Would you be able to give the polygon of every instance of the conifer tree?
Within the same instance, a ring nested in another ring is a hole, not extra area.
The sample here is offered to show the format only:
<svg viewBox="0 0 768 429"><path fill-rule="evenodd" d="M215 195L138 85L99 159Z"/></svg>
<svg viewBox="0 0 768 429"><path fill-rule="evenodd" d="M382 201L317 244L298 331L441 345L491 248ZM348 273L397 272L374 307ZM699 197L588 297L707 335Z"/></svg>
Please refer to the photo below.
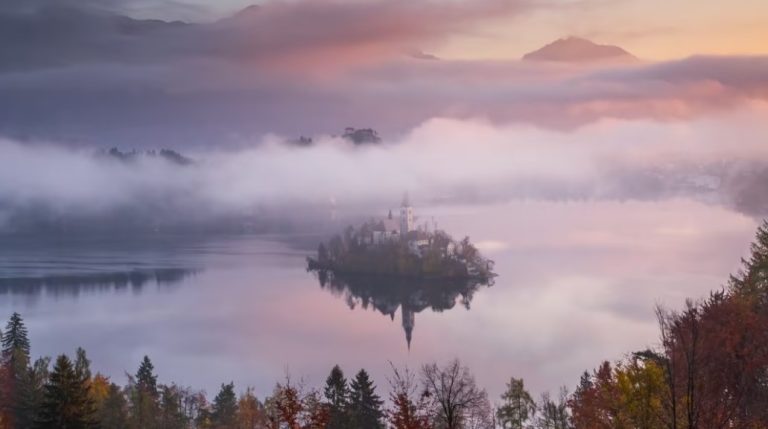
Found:
<svg viewBox="0 0 768 429"><path fill-rule="evenodd" d="M383 414L381 407L384 403L381 399L375 392L375 386L365 370L361 369L350 384L349 405L350 423L356 428L365 428L376 429L385 427L382 420Z"/></svg>
<svg viewBox="0 0 768 429"><path fill-rule="evenodd" d="M3 361L6 362L12 361L16 356L13 352L21 352L28 357L30 350L30 346L27 329L19 313L14 312L11 317L6 327L5 333L2 339L2 353Z"/></svg>
<svg viewBox="0 0 768 429"><path fill-rule="evenodd" d="M85 350L79 347L77 348L75 357L74 368L77 376L89 385L90 385L92 376L90 368L91 361L87 358Z"/></svg>
<svg viewBox="0 0 768 429"><path fill-rule="evenodd" d="M523 379L517 379L513 377L507 384L507 389L501 396L503 403L497 410L497 415L498 421L504 429L523 429L525 424L533 417L536 410L536 404L529 393L525 388Z"/></svg>
<svg viewBox="0 0 768 429"><path fill-rule="evenodd" d="M2 348L0 355L4 376L2 389L4 398L1 412L5 415L11 427L29 427L36 411L25 401L29 388L28 383L29 379L30 345L27 329L20 315L14 311L7 325L2 340Z"/></svg>
<svg viewBox="0 0 768 429"><path fill-rule="evenodd" d="M128 429L129 425L128 404L120 387L116 384L107 382L106 391L103 399L97 406L96 416L103 429Z"/></svg>
<svg viewBox="0 0 768 429"><path fill-rule="evenodd" d="M72 363L66 355L61 355L57 359L48 382L45 386L45 392L36 427L38 429L91 429L99 427L95 421L93 408L86 387L78 376Z"/></svg>
<svg viewBox="0 0 768 429"><path fill-rule="evenodd" d="M765 220L758 229L754 241L751 245L749 258L742 260L742 268L737 275L731 276L729 284L731 292L737 295L755 298L763 305L768 305L768 220Z"/></svg>
<svg viewBox="0 0 768 429"><path fill-rule="evenodd" d="M0 429L5 429L10 427L10 411L8 408L9 401L7 389L8 384L7 379L7 371L0 358ZM3 332L0 328L0 346L3 342Z"/></svg>
<svg viewBox="0 0 768 429"><path fill-rule="evenodd" d="M237 397L234 390L234 383L222 384L219 392L214 399L213 404L212 421L214 429L225 429L234 428L237 422Z"/></svg>
<svg viewBox="0 0 768 429"><path fill-rule="evenodd" d="M348 394L349 396L347 381L340 367L336 364L326 380L326 385L324 389L324 394L329 406L329 420L328 429L344 429L348 427L347 409L348 407Z"/></svg>
<svg viewBox="0 0 768 429"><path fill-rule="evenodd" d="M173 384L169 386L163 386L160 388L161 392L159 424L162 429L186 429L188 426L188 419L183 412L182 399L183 391L177 386Z"/></svg>
<svg viewBox="0 0 768 429"><path fill-rule="evenodd" d="M23 382L20 386L18 391L19 397L19 402L23 411L21 412L16 421L16 427L21 428L29 428L34 426L35 420L44 400L45 392L45 386L49 378L50 357L44 357L36 360L34 363L23 376Z"/></svg>
<svg viewBox="0 0 768 429"><path fill-rule="evenodd" d="M157 377L154 373L154 369L153 365L148 357L144 356L143 360L135 376L135 384L131 390L132 427L139 429L152 429L157 427L159 395L157 385Z"/></svg>
<svg viewBox="0 0 768 429"><path fill-rule="evenodd" d="M144 356L136 375L137 387L155 396L158 394L157 387L157 377L154 373L154 367L148 356Z"/></svg>

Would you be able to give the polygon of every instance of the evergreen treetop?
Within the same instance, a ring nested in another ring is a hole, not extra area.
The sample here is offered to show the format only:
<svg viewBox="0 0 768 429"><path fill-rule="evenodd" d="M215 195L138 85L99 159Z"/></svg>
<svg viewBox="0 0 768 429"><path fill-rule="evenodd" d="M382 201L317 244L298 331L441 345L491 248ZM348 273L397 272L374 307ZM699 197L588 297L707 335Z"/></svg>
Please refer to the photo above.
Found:
<svg viewBox="0 0 768 429"><path fill-rule="evenodd" d="M8 363L20 354L28 357L30 352L30 343L28 337L28 331L19 313L14 312L6 326L5 334L2 338L2 356L5 363Z"/></svg>
<svg viewBox="0 0 768 429"><path fill-rule="evenodd" d="M348 409L349 391L347 381L340 367L336 364L326 380L326 385L324 389L324 395L328 403L329 413L329 421L327 427L329 429L346 429L348 426Z"/></svg>
<svg viewBox="0 0 768 429"><path fill-rule="evenodd" d="M158 394L157 385L157 377L154 373L154 367L147 355L144 357L136 374L136 382L139 389L144 392L150 393L156 396Z"/></svg>
<svg viewBox="0 0 768 429"><path fill-rule="evenodd" d="M44 398L35 427L39 429L93 429L98 427L94 418L95 411L88 395L88 389L80 380L70 359L65 355L60 355L57 359L48 381L45 386Z"/></svg>
<svg viewBox="0 0 768 429"><path fill-rule="evenodd" d="M341 369L338 365L335 365L326 380L326 385L324 389L324 394L329 403L332 407L341 408L346 407L348 400L348 388L347 381Z"/></svg>
<svg viewBox="0 0 768 429"><path fill-rule="evenodd" d="M219 392L214 399L213 406L212 420L215 427L233 427L236 423L237 417L238 403L236 394L234 390L234 383L230 382L229 384L222 384Z"/></svg>
<svg viewBox="0 0 768 429"><path fill-rule="evenodd" d="M350 417L354 426L355 427L376 429L385 427L382 421L383 415L382 407L383 402L379 396L375 392L376 387L367 372L362 368L357 374L350 384L349 403Z"/></svg>

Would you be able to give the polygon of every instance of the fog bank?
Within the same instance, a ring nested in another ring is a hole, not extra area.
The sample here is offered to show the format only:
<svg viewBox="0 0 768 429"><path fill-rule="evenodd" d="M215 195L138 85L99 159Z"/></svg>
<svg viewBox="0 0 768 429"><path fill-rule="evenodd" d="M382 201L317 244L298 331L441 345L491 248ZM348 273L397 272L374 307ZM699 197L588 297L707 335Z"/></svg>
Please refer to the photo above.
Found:
<svg viewBox="0 0 768 429"><path fill-rule="evenodd" d="M485 120L432 119L409 131L402 139L357 147L337 137L317 136L311 146L297 146L276 135L255 141L239 150L214 150L185 154L196 161L190 165L179 165L157 157L140 157L130 163L96 156L91 148L69 149L53 144L0 140L0 218L7 229L10 221L22 213L45 213L48 219L107 216L123 212L137 213L164 226L177 220L257 217L267 209L273 214L299 207L314 207L321 217L339 208L368 207L378 211L394 205L405 191L421 203L495 201L517 199L550 200L587 199L658 199L687 196L733 207L757 217L765 213L763 178L768 177L768 150L763 137L768 134L768 106L755 103L748 109L682 122L606 120L567 133L520 125L498 125Z"/></svg>

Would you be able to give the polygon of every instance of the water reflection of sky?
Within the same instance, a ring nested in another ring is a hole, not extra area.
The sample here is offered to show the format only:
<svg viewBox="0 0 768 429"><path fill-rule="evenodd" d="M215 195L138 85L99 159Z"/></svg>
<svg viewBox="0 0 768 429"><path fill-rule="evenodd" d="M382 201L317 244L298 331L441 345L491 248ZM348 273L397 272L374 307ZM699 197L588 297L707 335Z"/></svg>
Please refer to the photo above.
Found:
<svg viewBox="0 0 768 429"><path fill-rule="evenodd" d="M389 362L414 366L429 360L464 359L495 398L510 375L523 376L534 390L555 389L563 383L573 386L583 370L656 342L653 306L658 302L679 307L686 296L699 297L722 284L748 247L757 222L721 208L681 200L658 203L516 203L512 205L421 209L458 238L467 233L496 263L496 285L475 292L468 311L460 304L439 313L427 309L417 313L410 352L404 342L400 312L396 318L359 306L351 311L344 300L320 287L315 277L305 271L304 252L276 241L244 237L207 241L114 245L38 249L34 246L0 247L0 272L7 277L31 272L46 273L92 269L115 272L114 267L195 269L195 275L183 276L171 289L150 278L137 293L91 290L75 295L0 293L0 313L22 312L29 324L35 354L53 354L83 346L89 351L96 369L124 382L123 372L133 372L142 355L152 356L161 379L215 390L220 382L235 380L242 388L251 383L264 395L286 371L319 385L335 362L350 372L366 366L383 386Z"/></svg>

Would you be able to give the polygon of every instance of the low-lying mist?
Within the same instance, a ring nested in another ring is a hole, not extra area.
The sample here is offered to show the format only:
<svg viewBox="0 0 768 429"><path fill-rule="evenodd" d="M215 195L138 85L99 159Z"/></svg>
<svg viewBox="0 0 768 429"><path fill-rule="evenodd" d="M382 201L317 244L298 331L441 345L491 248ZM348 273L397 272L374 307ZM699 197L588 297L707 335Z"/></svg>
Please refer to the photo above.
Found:
<svg viewBox="0 0 768 429"><path fill-rule="evenodd" d="M398 203L401 194L408 191L417 205L448 203L478 203L519 199L546 200L601 199L658 199L688 197L733 207L752 216L763 216L768 208L764 185L768 179L768 106L759 102L744 110L686 121L664 122L649 120L604 120L566 133L521 125L500 126L484 120L431 119L397 139L386 140L380 144L354 145L338 137L316 136L310 146L295 145L278 136L267 136L246 148L183 153L195 162L184 166L161 157L139 156L129 162L96 155L94 149L71 149L52 143L26 143L0 139L0 228L3 232L28 231L81 231L89 228L171 230L184 225L208 230L226 224L228 229L266 231L287 229L329 218L333 210L375 214Z"/></svg>

